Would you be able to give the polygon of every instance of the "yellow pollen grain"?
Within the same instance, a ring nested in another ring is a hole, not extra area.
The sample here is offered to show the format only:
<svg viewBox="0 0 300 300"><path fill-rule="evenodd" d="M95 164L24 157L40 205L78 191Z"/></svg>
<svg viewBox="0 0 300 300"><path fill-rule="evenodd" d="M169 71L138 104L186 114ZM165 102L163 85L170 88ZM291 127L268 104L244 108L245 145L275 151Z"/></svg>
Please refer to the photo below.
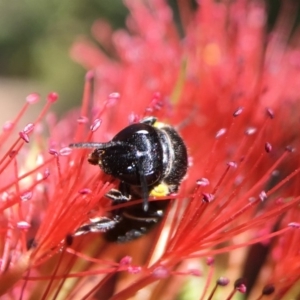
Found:
<svg viewBox="0 0 300 300"><path fill-rule="evenodd" d="M215 43L210 43L206 45L203 52L203 59L207 64L212 66L220 63L221 55L220 49L218 45Z"/></svg>
<svg viewBox="0 0 300 300"><path fill-rule="evenodd" d="M159 197L166 196L169 192L168 185L164 183L162 183L160 184L153 189L151 190L150 195L150 196Z"/></svg>

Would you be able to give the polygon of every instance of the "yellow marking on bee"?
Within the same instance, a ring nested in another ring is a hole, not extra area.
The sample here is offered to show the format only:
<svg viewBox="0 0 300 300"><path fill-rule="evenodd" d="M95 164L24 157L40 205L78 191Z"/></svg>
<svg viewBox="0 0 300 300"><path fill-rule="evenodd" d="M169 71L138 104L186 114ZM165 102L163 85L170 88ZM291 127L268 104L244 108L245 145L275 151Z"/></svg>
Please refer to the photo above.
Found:
<svg viewBox="0 0 300 300"><path fill-rule="evenodd" d="M153 125L153 127L160 129L167 126L165 125L167 124L160 122L156 121Z"/></svg>
<svg viewBox="0 0 300 300"><path fill-rule="evenodd" d="M167 184L163 183L160 184L152 189L150 193L150 196L159 197L165 196L169 194L169 189Z"/></svg>

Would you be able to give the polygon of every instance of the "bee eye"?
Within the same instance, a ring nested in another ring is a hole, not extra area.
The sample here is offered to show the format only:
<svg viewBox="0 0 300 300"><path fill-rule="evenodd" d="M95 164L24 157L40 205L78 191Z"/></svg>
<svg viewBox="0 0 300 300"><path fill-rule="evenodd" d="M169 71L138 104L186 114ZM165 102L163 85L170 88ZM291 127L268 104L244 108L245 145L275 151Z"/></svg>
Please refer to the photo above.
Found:
<svg viewBox="0 0 300 300"><path fill-rule="evenodd" d="M155 117L149 117L144 119L139 123L133 124L126 127L117 134L110 142L104 143L83 143L71 144L70 147L81 148L94 148L88 159L89 163L99 166L105 173L114 177L120 180L120 184L118 190L119 196L107 194L107 197L112 199L112 206L126 201L143 200L143 204L136 204L120 209L111 212L111 216L107 222L107 232L106 236L108 240L123 242L132 240L146 233L163 217L163 213L169 202L169 200L149 202L149 195L153 196L167 196L170 191L177 191L181 182L187 171L187 152L186 147L182 139L173 127L157 121ZM106 223L103 218L101 222L93 223L92 221L90 225L84 225L78 229L77 233L103 231Z"/></svg>

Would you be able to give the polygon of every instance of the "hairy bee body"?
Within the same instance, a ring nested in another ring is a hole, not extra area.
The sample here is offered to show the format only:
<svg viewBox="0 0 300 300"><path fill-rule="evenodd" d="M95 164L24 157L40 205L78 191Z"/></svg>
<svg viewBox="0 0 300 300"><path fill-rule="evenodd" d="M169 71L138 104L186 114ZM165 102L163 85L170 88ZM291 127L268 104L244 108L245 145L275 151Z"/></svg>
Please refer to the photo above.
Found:
<svg viewBox="0 0 300 300"><path fill-rule="evenodd" d="M166 124L158 122L155 117L148 117L138 123L127 126L122 130L108 143L88 143L70 144L71 147L95 148L87 160L94 165L99 165L104 172L120 180L119 187L108 192L106 196L112 201L112 207L121 203L143 199L143 203L132 204L126 207L112 210L109 216L93 220L88 224L83 225L76 231L75 235L91 232L105 231L105 237L108 241L119 242L127 242L135 239L147 233L163 218L164 212L169 204L169 200L149 201L149 196L167 196L178 191L181 182L187 171L187 149L182 139L174 128Z"/></svg>

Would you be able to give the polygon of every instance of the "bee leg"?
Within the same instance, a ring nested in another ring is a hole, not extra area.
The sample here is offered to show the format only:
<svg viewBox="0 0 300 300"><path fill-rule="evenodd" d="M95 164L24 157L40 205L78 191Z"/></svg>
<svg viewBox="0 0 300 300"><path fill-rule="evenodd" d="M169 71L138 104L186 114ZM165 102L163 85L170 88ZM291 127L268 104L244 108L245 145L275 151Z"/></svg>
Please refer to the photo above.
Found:
<svg viewBox="0 0 300 300"><path fill-rule="evenodd" d="M120 215L115 211L111 216L111 218L107 217L101 217L91 218L89 223L87 223L79 227L74 234L74 236L78 236L84 234L92 232L105 232L115 227L117 223L119 223L121 219ZM129 187L125 182L121 182L118 189L111 189L105 196L111 200L113 206L121 203L128 202L131 198Z"/></svg>
<svg viewBox="0 0 300 300"><path fill-rule="evenodd" d="M143 206L143 210L146 212L148 210L149 204L149 193L146 178L143 169L142 164L140 159L138 162L138 167L137 169L139 174L138 175L140 180L142 192Z"/></svg>
<svg viewBox="0 0 300 300"><path fill-rule="evenodd" d="M92 232L105 232L115 227L115 225L120 221L116 218L112 219L105 217L96 218L90 219L90 223L82 225L82 226L78 228L74 234L74 236L78 236L84 234L86 234Z"/></svg>
<svg viewBox="0 0 300 300"><path fill-rule="evenodd" d="M115 205L127 202L131 200L130 187L129 185L123 182L120 182L118 189L111 189L106 195L106 197L113 201L113 205Z"/></svg>
<svg viewBox="0 0 300 300"><path fill-rule="evenodd" d="M118 189L113 189L109 191L105 196L113 201L113 205L115 205L130 201L132 197L131 194L130 189L130 185L129 185L124 182L120 182ZM143 200L143 209L145 212L148 210L149 204L149 194L148 187L141 160L139 159L137 163L137 167L136 168L138 172L137 173L137 178L139 179L141 187L141 192L142 192L140 196Z"/></svg>

